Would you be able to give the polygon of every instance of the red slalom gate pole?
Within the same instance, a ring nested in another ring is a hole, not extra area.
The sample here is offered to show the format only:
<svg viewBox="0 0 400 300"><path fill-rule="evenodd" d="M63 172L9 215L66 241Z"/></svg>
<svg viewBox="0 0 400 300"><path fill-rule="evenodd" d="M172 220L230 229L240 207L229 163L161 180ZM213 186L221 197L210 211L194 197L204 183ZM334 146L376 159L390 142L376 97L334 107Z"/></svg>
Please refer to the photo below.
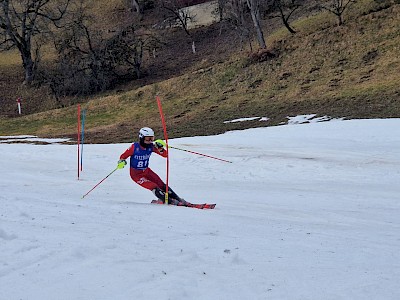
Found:
<svg viewBox="0 0 400 300"><path fill-rule="evenodd" d="M78 104L77 109L77 146L78 166L78 179L79 181L80 171L80 150L79 152L80 144L80 114L81 116L80 108L80 104Z"/></svg>
<svg viewBox="0 0 400 300"><path fill-rule="evenodd" d="M207 157L213 159L229 163L233 163L230 161L226 160L215 157L208 155L192 151L188 150L175 147L171 146L169 147L171 148L187 152L194 154L195 154Z"/></svg>
<svg viewBox="0 0 400 300"><path fill-rule="evenodd" d="M84 137L84 129L86 114L86 110L84 109L81 113L81 145L80 162L80 170L82 173L83 169L83 155Z"/></svg>
<svg viewBox="0 0 400 300"><path fill-rule="evenodd" d="M169 162L168 143L168 138L165 120L162 108L161 100L159 96L156 96L156 98L161 119L164 133L164 137L166 142L167 154L166 174L166 183L165 200L165 204L168 204L168 198L169 170Z"/></svg>

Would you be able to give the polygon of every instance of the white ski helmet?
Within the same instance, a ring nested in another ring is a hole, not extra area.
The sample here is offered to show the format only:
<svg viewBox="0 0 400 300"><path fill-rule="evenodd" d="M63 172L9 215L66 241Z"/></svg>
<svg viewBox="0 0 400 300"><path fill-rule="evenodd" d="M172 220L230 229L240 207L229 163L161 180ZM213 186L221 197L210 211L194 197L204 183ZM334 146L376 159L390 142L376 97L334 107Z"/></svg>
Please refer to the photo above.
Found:
<svg viewBox="0 0 400 300"><path fill-rule="evenodd" d="M144 127L140 129L139 134L139 138L143 138L149 136L154 136L154 132L151 128L147 127Z"/></svg>

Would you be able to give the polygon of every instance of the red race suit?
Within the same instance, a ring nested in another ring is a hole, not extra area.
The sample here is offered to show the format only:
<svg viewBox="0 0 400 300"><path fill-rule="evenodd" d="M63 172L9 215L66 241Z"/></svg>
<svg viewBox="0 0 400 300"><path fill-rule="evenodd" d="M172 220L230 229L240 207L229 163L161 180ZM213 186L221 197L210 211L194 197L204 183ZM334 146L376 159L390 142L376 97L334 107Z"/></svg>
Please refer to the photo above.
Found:
<svg viewBox="0 0 400 300"><path fill-rule="evenodd" d="M161 151L153 145L151 147L147 148L142 147L138 142L134 142L123 154L121 154L120 158L125 160L130 156L130 175L133 181L145 188L151 190L155 189L157 187L164 190L165 184L160 178L157 174L148 167L149 163L149 159L153 151L154 152L163 157L167 157L168 152L165 148Z"/></svg>

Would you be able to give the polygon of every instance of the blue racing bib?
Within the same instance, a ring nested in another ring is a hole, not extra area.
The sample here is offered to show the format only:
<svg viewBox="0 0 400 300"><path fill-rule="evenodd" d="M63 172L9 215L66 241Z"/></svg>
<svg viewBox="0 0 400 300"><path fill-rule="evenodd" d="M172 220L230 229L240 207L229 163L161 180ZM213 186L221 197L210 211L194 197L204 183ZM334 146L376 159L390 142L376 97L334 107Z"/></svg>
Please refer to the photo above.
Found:
<svg viewBox="0 0 400 300"><path fill-rule="evenodd" d="M143 170L147 168L149 164L149 159L152 153L153 149L153 147L151 147L143 149L138 142L134 142L134 152L130 159L130 164L131 168L137 169L139 170Z"/></svg>

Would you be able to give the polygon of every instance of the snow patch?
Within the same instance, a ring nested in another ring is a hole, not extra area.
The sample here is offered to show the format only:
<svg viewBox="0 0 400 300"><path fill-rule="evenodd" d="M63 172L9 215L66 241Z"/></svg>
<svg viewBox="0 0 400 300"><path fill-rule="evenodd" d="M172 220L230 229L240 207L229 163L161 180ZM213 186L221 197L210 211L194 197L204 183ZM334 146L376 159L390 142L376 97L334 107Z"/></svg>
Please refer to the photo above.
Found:
<svg viewBox="0 0 400 300"><path fill-rule="evenodd" d="M131 181L128 168L116 171L82 201L81 197L109 173L129 144L88 144L85 150L85 167L80 180L76 180L76 146L69 145L0 144L0 299L58 300L115 299L121 300L210 299L240 300L245 299L400 299L400 235L400 138L396 131L400 126L400 119L375 120L348 120L340 122L323 122L298 126L278 126L231 131L218 135L172 139L171 144L184 145L198 152L234 161L228 164L174 149L170 151L170 186L182 197L194 202L217 202L217 208L209 211L149 204L154 194ZM154 154L151 158L151 168L166 180L166 159Z"/></svg>
<svg viewBox="0 0 400 300"><path fill-rule="evenodd" d="M306 115L300 115L292 117L289 116L285 118L289 119L288 120L287 124L290 125L302 124L307 123L314 123L327 121L338 120L344 120L344 118L333 118L328 116L316 117L316 114L310 114Z"/></svg>
<svg viewBox="0 0 400 300"><path fill-rule="evenodd" d="M224 121L224 123L234 123L239 122L250 121L255 120L261 118L259 117L249 117L247 118L241 118L228 121Z"/></svg>
<svg viewBox="0 0 400 300"><path fill-rule="evenodd" d="M36 136L28 135L20 135L18 136L0 136L0 143L5 143L26 142L30 142L34 143L37 142L41 142L51 144L55 144L69 141L71 139L69 138L40 138Z"/></svg>
<svg viewBox="0 0 400 300"><path fill-rule="evenodd" d="M306 115L300 115L292 117L292 116L285 117L289 120L286 122L281 122L280 125L287 125L285 124L291 125L309 123L314 123L327 121L338 120L344 120L344 118L333 118L329 116L326 116L316 117L316 114L310 114ZM228 123L232 123L250 121L256 120L263 121L268 121L271 119L267 117L243 117L245 118L240 118L222 122L226 124Z"/></svg>

